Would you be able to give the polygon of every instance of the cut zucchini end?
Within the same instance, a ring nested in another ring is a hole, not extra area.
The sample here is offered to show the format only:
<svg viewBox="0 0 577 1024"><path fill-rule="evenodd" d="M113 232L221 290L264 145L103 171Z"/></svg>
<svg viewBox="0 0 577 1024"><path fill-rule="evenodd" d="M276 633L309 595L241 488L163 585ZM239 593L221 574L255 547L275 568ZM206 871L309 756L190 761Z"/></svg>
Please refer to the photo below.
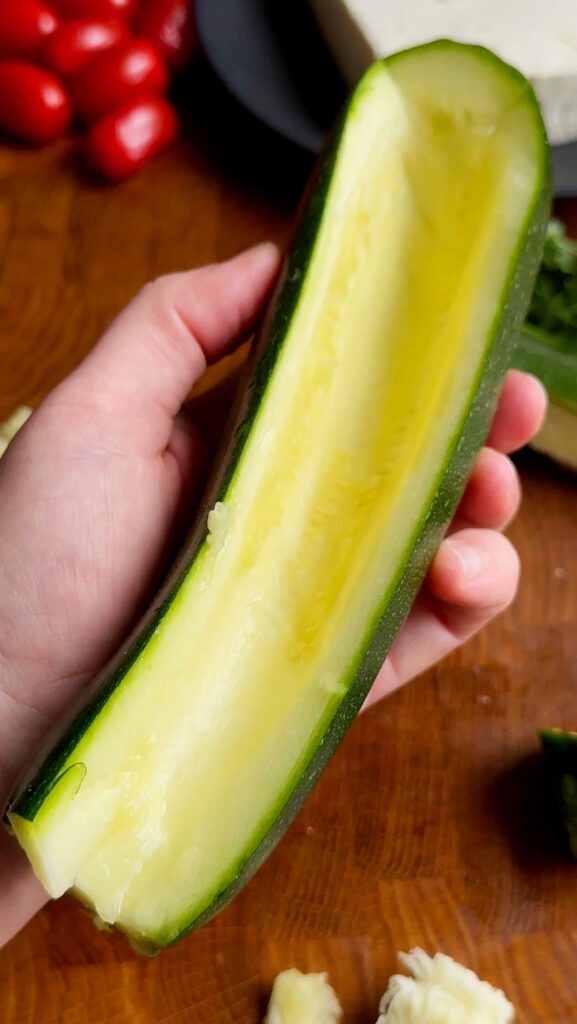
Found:
<svg viewBox="0 0 577 1024"><path fill-rule="evenodd" d="M37 827L34 821L30 821L17 814L9 812L7 816L7 824L10 831L16 838L26 853L35 875L51 898L56 898L62 895L69 887L68 877L63 888L59 887L47 859L44 844L37 831Z"/></svg>
<svg viewBox="0 0 577 1024"><path fill-rule="evenodd" d="M556 789L562 817L571 853L577 860L577 732L564 730L557 728L541 730L538 734L542 744Z"/></svg>
<svg viewBox="0 0 577 1024"><path fill-rule="evenodd" d="M253 400L205 532L178 570L173 592L146 624L146 633L103 679L103 688L11 809L11 824L44 883L56 892L72 887L105 920L140 940L164 947L213 913L237 892L275 844L352 720L415 595L484 438L509 355L530 295L547 217L546 148L540 115L529 86L503 63L480 49L441 42L376 63L353 94L304 216L269 330L269 344L254 377ZM80 762L84 777L65 778Z"/></svg>
<svg viewBox="0 0 577 1024"><path fill-rule="evenodd" d="M545 753L550 759L552 764L562 766L564 770L573 770L577 778L577 732L555 728L539 730L538 735Z"/></svg>
<svg viewBox="0 0 577 1024"><path fill-rule="evenodd" d="M550 400L545 421L539 432L531 441L531 447L540 453L552 459L564 468L573 471L577 471L577 409L567 407Z"/></svg>
<svg viewBox="0 0 577 1024"><path fill-rule="evenodd" d="M36 876L51 897L56 898L64 894L70 887L70 879L91 841L83 821L84 846L79 841L78 835L64 847L58 842L55 847L50 842L52 813L60 814L62 808L71 805L86 776L86 766L78 762L69 766L61 773L53 784L32 820L22 816L13 810L6 813L7 825L27 854Z"/></svg>

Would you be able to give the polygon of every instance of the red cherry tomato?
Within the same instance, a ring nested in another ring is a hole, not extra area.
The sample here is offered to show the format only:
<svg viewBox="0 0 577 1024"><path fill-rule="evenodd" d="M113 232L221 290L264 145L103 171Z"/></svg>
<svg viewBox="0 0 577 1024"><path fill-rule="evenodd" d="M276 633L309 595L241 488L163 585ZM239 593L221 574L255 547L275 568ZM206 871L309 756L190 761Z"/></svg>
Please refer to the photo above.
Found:
<svg viewBox="0 0 577 1024"><path fill-rule="evenodd" d="M64 79L73 77L85 69L98 54L110 49L128 37L128 27L120 21L97 21L90 19L79 19L62 25L49 39L44 49L44 59L52 69Z"/></svg>
<svg viewBox="0 0 577 1024"><path fill-rule="evenodd" d="M73 85L73 100L77 111L87 120L95 120L127 103L144 95L163 93L168 83L168 74L157 49L147 40L128 39L109 51L95 58L86 70L75 79Z"/></svg>
<svg viewBox="0 0 577 1024"><path fill-rule="evenodd" d="M157 96L138 100L113 113L93 126L87 138L87 156L93 168L108 178L119 181L128 177L162 151L174 140L178 129L178 121L174 110L168 102Z"/></svg>
<svg viewBox="0 0 577 1024"><path fill-rule="evenodd" d="M0 59L13 59L35 57L41 51L46 40L57 29L59 22L51 8L36 0L6 0L0 3Z"/></svg>
<svg viewBox="0 0 577 1024"><path fill-rule="evenodd" d="M53 5L64 20L69 20L89 17L104 20L117 18L126 21L133 16L136 4L134 0L53 0ZM11 2L19 3L19 0L7 0Z"/></svg>
<svg viewBox="0 0 577 1024"><path fill-rule="evenodd" d="M16 61L0 61L0 127L27 141L39 144L46 144L64 135L70 125L71 109L68 97L60 81L51 73L32 64Z"/></svg>
<svg viewBox="0 0 577 1024"><path fill-rule="evenodd" d="M156 43L168 64L175 69L180 69L187 64L194 51L196 44L196 28L192 0L141 0L135 19L135 27L138 34L150 39Z"/></svg>

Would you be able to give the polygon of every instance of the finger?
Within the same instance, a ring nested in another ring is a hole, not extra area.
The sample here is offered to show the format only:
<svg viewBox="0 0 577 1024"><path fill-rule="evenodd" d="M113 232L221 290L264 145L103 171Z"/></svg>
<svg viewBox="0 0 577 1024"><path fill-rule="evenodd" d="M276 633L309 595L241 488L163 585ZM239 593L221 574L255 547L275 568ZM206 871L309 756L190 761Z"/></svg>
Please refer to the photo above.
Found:
<svg viewBox="0 0 577 1024"><path fill-rule="evenodd" d="M511 460L505 455L491 448L484 448L479 454L456 515L455 523L451 530L451 534L467 525L498 530L503 530L511 521L518 510L521 498L521 489L518 474Z"/></svg>
<svg viewBox="0 0 577 1024"><path fill-rule="evenodd" d="M547 406L547 396L543 385L533 376L517 370L512 370L507 374L488 439L487 444L501 452L510 453L524 446L538 431L543 423Z"/></svg>
<svg viewBox="0 0 577 1024"><path fill-rule="evenodd" d="M378 675L365 704L370 705L439 661L473 635L510 604L517 590L519 575L519 561L516 551L507 539L495 531L467 529L443 541L430 569L426 584L396 640L384 665Z"/></svg>
<svg viewBox="0 0 577 1024"><path fill-rule="evenodd" d="M517 553L509 540L496 531L484 529L465 529L443 540L434 558L427 577L427 587L433 596L447 605L445 616L461 637L468 635L468 622L474 622L477 615L483 617L487 611L505 608L512 600L517 588L519 573L519 561ZM463 610L472 614L468 617L460 615Z"/></svg>
<svg viewBox="0 0 577 1024"><path fill-rule="evenodd" d="M164 448L170 436L173 418L208 363L220 358L251 331L278 271L279 255L275 245L265 243L225 263L163 277L145 287L118 317L89 355L77 369L59 388L59 402L77 403L96 412L92 419L98 430L105 418L107 443L112 443L116 423L119 442L135 454L147 455Z"/></svg>

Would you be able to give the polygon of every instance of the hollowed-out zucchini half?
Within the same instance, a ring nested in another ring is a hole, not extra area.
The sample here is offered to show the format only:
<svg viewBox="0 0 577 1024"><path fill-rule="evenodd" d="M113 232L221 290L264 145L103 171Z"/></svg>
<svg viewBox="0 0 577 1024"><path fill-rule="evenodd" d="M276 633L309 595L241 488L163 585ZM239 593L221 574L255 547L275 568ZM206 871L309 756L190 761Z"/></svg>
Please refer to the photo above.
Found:
<svg viewBox="0 0 577 1024"><path fill-rule="evenodd" d="M547 151L542 121L532 90L522 76L483 49L440 41L375 63L352 93L315 176L279 287L261 335L234 438L223 458L203 515L169 585L139 630L98 682L97 691L10 806L7 819L50 895L72 889L106 922L115 923L141 945L165 946L210 917L240 889L275 845L352 721L407 614L486 434L513 342L521 327L538 265L548 210Z"/></svg>

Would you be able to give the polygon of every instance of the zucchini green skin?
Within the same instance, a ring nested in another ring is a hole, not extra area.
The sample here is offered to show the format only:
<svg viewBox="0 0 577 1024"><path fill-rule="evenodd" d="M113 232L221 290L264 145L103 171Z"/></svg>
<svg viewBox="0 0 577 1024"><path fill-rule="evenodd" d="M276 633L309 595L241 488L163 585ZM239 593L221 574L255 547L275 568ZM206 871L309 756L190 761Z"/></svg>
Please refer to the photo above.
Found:
<svg viewBox="0 0 577 1024"><path fill-rule="evenodd" d="M404 563L399 565L394 583L373 620L368 623L360 655L346 678L347 691L292 791L283 800L265 834L251 854L236 865L232 876L204 911L161 944L168 945L208 920L235 896L277 844L357 714L417 594L443 534L456 509L476 457L486 437L504 375L525 316L539 263L549 212L549 174L546 142L544 132L539 184L513 259L503 301L496 314L487 346L485 362L480 368L464 416L438 474L435 496L415 528ZM306 278L308 266L317 238L347 110L347 105L319 163L289 256L256 347L255 358L235 415L235 424L218 462L218 469L203 500L200 517L173 573L152 609L114 660L97 679L92 697L73 719L66 732L47 755L41 750L38 769L20 786L7 809L31 821L57 781L71 752L106 704L163 619L207 536L207 513L217 500L225 500L282 348ZM474 47L480 56L504 69L504 64L487 51ZM428 46L451 47L443 41ZM517 75L509 68L504 74Z"/></svg>
<svg viewBox="0 0 577 1024"><path fill-rule="evenodd" d="M572 854L577 860L577 732L565 731L558 729L549 729L539 731L539 737L551 772L553 777Z"/></svg>

